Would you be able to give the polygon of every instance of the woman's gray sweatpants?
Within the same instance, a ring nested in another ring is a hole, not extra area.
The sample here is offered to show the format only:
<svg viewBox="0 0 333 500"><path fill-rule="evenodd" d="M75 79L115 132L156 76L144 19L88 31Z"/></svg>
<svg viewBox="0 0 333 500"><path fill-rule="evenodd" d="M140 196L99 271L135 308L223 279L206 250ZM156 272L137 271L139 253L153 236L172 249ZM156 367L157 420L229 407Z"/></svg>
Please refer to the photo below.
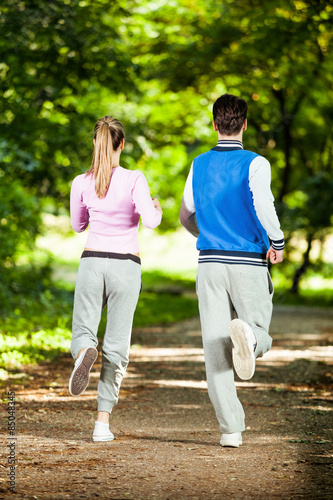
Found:
<svg viewBox="0 0 333 500"><path fill-rule="evenodd" d="M111 412L113 407L118 401L119 389L129 361L129 351L133 318L141 287L141 268L140 264L129 259L125 260L119 260L115 258L87 257L81 258L76 283L74 299L71 352L74 359L76 359L80 350L85 347L98 347L97 333L103 309L107 305L107 322L102 347L102 368L98 385L98 411L104 411Z"/></svg>
<svg viewBox="0 0 333 500"><path fill-rule="evenodd" d="M208 390L209 396L215 410L220 427L221 433L232 433L245 431L245 418L242 406L237 396L232 361L232 344L229 331L230 321L236 316L250 325L257 339L257 346L255 352L256 357L261 356L270 349L272 340L268 333L272 312L273 285L267 267L260 267L238 264L208 263L199 263L197 277L197 290L205 360Z"/></svg>

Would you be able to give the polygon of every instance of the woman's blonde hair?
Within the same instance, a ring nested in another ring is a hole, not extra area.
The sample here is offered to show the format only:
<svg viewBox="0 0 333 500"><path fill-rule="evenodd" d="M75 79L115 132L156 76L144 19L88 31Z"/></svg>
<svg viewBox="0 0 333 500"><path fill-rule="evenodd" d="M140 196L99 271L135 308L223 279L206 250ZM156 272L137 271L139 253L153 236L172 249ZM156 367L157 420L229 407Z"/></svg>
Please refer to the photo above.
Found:
<svg viewBox="0 0 333 500"><path fill-rule="evenodd" d="M98 198L103 198L106 194L110 184L113 165L113 154L119 147L125 136L124 135L123 127L119 120L116 119L111 116L105 116L97 121L94 130L94 139L95 143L93 157L90 169L89 170L86 175L93 174L95 181L95 190Z"/></svg>

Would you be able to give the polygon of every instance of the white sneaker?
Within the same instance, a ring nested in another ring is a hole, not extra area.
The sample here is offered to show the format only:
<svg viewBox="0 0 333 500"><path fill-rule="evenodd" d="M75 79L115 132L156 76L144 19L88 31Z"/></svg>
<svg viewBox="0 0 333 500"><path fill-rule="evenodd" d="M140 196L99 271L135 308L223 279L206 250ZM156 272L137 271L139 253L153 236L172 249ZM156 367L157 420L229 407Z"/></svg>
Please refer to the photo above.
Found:
<svg viewBox="0 0 333 500"><path fill-rule="evenodd" d="M256 344L256 338L250 326L240 319L233 319L230 324L230 334L233 345L232 354L234 369L240 379L245 380L251 379L255 371L255 357L254 352Z"/></svg>
<svg viewBox="0 0 333 500"><path fill-rule="evenodd" d="M96 442L100 442L109 441L114 439L114 435L113 434L109 429L109 424L106 424L102 422L96 421L95 422L95 426L93 434L93 441Z"/></svg>
<svg viewBox="0 0 333 500"><path fill-rule="evenodd" d="M221 441L220 439L220 444L225 447L233 447L238 448L242 443L242 432L237 432L239 433L222 434Z"/></svg>
<svg viewBox="0 0 333 500"><path fill-rule="evenodd" d="M96 360L98 356L98 350L92 347L84 349L78 358L75 362L74 368L69 381L69 391L72 396L78 396L82 394L88 386L89 382L89 375L93 364Z"/></svg>

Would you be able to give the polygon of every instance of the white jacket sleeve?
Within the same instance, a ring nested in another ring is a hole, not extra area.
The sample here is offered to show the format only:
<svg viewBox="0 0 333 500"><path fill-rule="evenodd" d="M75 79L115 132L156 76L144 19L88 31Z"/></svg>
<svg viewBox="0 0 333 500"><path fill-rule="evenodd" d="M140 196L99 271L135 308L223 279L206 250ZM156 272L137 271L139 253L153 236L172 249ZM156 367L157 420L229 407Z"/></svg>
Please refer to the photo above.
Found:
<svg viewBox="0 0 333 500"><path fill-rule="evenodd" d="M271 241L272 247L276 250L282 250L284 247L284 235L280 227L280 223L274 205L274 198L270 188L271 180L271 169L269 161L262 156L258 156L250 163L249 174L249 186L252 193L254 206L258 219L266 231Z"/></svg>
<svg viewBox="0 0 333 500"><path fill-rule="evenodd" d="M193 177L193 163L192 163L190 171L186 181L181 205L180 214L180 221L184 228L194 236L198 238L199 232L196 219L195 207L194 203L192 183Z"/></svg>

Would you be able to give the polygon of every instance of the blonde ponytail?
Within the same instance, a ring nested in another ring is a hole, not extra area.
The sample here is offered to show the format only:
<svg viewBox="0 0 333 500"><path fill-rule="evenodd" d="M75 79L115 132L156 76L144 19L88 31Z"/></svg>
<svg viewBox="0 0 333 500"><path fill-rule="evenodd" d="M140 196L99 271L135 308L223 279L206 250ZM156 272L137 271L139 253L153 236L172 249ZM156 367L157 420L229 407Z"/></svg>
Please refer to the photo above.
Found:
<svg viewBox="0 0 333 500"><path fill-rule="evenodd" d="M95 144L92 162L90 169L86 175L93 174L95 181L95 190L98 198L103 198L106 194L110 184L113 165L113 154L119 147L124 136L124 133L122 125L118 120L110 116L105 116L96 123L94 131L94 138Z"/></svg>

